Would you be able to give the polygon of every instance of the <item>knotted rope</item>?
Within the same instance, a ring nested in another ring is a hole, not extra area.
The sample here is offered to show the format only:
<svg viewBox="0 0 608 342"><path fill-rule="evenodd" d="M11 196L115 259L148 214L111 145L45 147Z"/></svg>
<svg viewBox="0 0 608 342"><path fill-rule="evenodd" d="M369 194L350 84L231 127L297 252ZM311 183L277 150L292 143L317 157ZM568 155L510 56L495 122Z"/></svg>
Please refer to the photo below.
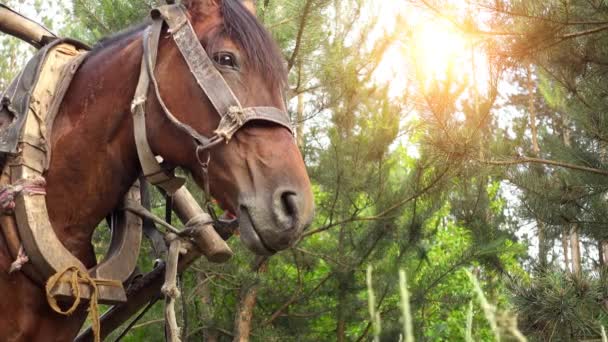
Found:
<svg viewBox="0 0 608 342"><path fill-rule="evenodd" d="M46 182L44 178L40 177L33 178L21 179L14 184L10 184L0 187L0 214L12 214L16 206L15 199L19 194L30 195L46 195L45 186L46 188ZM21 246L15 260L13 262L8 273L11 274L22 269L23 265L30 261L23 247Z"/></svg>
<svg viewBox="0 0 608 342"><path fill-rule="evenodd" d="M14 183L0 187L0 212L5 213L12 213L16 206L15 199L19 194L34 195L46 195L45 187L46 185L45 179L41 177L33 178L21 179Z"/></svg>
<svg viewBox="0 0 608 342"><path fill-rule="evenodd" d="M122 283L116 280L98 279L92 278L86 271L82 271L78 266L70 266L50 277L46 284L46 294L48 303L55 312L65 316L69 316L77 310L81 300L81 294L80 283L89 286L91 293L88 310L92 323L92 328L96 342L101 342L101 336L98 301L99 291L98 286L108 286L121 287ZM70 287L75 299L72 305L66 311L60 308L56 299L51 293L52 289L60 283L67 283Z"/></svg>
<svg viewBox="0 0 608 342"><path fill-rule="evenodd" d="M179 255L187 253L187 248L184 248L188 243L174 233L168 233L166 239L170 246L166 264L165 277L165 281L160 291L165 295L165 319L167 324L166 335L166 340L170 342L180 342L181 329L179 328L175 311L175 306L176 300L182 295L177 285L178 263Z"/></svg>

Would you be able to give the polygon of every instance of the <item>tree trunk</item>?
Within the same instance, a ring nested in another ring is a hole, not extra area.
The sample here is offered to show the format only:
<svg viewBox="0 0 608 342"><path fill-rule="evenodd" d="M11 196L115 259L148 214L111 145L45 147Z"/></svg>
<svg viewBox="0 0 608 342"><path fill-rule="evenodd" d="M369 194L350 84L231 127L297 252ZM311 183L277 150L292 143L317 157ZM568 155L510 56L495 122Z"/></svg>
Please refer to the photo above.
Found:
<svg viewBox="0 0 608 342"><path fill-rule="evenodd" d="M201 316L201 320L207 328L203 329L203 340L206 342L217 342L219 338L219 331L214 328L215 324L215 319L213 309L213 298L211 295L210 289L208 285L207 278L203 272L197 272L197 277L200 287L198 295L203 305Z"/></svg>
<svg viewBox="0 0 608 342"><path fill-rule="evenodd" d="M236 315L234 337L233 342L245 342L249 341L251 330L251 326L253 315L253 311L256 303L259 284L260 283L256 282L241 289L240 300Z"/></svg>
<svg viewBox="0 0 608 342"><path fill-rule="evenodd" d="M253 316L253 311L257 301L257 296L260 285L259 280L256 279L254 282L248 285L243 285L240 292L240 299L235 317L234 332L234 337L233 342L246 342L250 339ZM258 257L252 266L252 271L259 274L267 272L267 257Z"/></svg>
<svg viewBox="0 0 608 342"><path fill-rule="evenodd" d="M571 269L576 278L580 278L582 275L582 271L580 249L580 243L579 239L578 228L575 224L568 228L570 229L570 245L572 255L571 260L572 267ZM571 132L568 126L569 123L567 118L564 118L563 137L564 146L571 147Z"/></svg>
<svg viewBox="0 0 608 342"><path fill-rule="evenodd" d="M546 229L542 221L537 220L538 237L539 243L539 263L544 269L548 264L549 245L548 240L546 236Z"/></svg>
<svg viewBox="0 0 608 342"><path fill-rule="evenodd" d="M338 273L338 289L337 300L338 298L336 317L337 324L336 329L336 340L339 342L346 342L346 322L347 292L347 286L344 273ZM339 237L338 256L342 256L344 252L345 235L346 233L343 224L340 228ZM343 272L348 272L347 270L343 270Z"/></svg>
<svg viewBox="0 0 608 342"><path fill-rule="evenodd" d="M582 267L580 249L580 244L578 230L578 226L574 225L571 231L570 238L571 245L572 265L572 271L576 278L580 278L582 275Z"/></svg>
<svg viewBox="0 0 608 342"><path fill-rule="evenodd" d="M532 155L536 158L540 157L540 147L538 141L537 119L535 103L535 84L533 78L533 74L532 65L527 65L527 80L528 102L529 122L531 131L532 149ZM541 220L537 219L536 221L538 230L539 250L539 263L542 267L546 267L548 263L549 243L546 233L546 228L544 224ZM535 170L539 176L543 176L543 166L538 165Z"/></svg>
<svg viewBox="0 0 608 342"><path fill-rule="evenodd" d="M346 312L346 294L343 288L343 284L339 284L338 302L337 313L337 319L336 336L338 342L346 342L345 330L346 332L346 318L345 320Z"/></svg>
<svg viewBox="0 0 608 342"><path fill-rule="evenodd" d="M568 271L570 271L569 250L569 241L568 239L569 235L566 229L562 232L562 241L563 253L564 257L565 269Z"/></svg>
<svg viewBox="0 0 608 342"><path fill-rule="evenodd" d="M532 148L534 156L538 158L540 151L538 140L538 135L537 130L535 102L534 86L534 82L532 78L532 69L530 64L527 69L527 77L528 99L528 107L530 118L530 124L532 140Z"/></svg>
<svg viewBox="0 0 608 342"><path fill-rule="evenodd" d="M602 240L600 243L600 263L602 267L607 267L608 265L608 240Z"/></svg>
<svg viewBox="0 0 608 342"><path fill-rule="evenodd" d="M606 269L608 265L608 239L603 239L599 240L598 249L600 258L599 259L601 269ZM600 148L600 158L602 163L608 163L608 147L606 143L601 143Z"/></svg>

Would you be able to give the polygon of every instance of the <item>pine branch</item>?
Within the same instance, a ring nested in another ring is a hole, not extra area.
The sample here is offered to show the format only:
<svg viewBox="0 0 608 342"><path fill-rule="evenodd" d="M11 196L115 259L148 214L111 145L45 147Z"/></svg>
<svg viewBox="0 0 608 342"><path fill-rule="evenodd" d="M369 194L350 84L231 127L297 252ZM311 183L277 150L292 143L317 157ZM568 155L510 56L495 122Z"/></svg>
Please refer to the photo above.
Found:
<svg viewBox="0 0 608 342"><path fill-rule="evenodd" d="M302 14L300 18L300 22L294 49L290 58L289 58L287 71L289 72L293 67L300 50L302 42L304 31L305 30L308 18L312 9L313 0L307 0L304 6Z"/></svg>
<svg viewBox="0 0 608 342"><path fill-rule="evenodd" d="M608 24L595 28L582 31L575 32L566 34L561 36L562 39L570 39L579 37L592 34L598 33L603 31L608 30Z"/></svg>
<svg viewBox="0 0 608 342"><path fill-rule="evenodd" d="M302 235L301 240L305 238L341 225L357 222L374 221L380 220L388 218L388 214L410 202L425 194L437 185L449 171L450 167L449 166L427 186L416 193L394 204L377 215L365 217L355 216L335 223L331 223L325 226L308 232Z"/></svg>
<svg viewBox="0 0 608 342"><path fill-rule="evenodd" d="M482 30L475 28L471 30L473 28L468 28L464 26L459 22L453 18L445 14L438 8L434 6L425 0L418 0L430 10L440 17L450 22L453 26L461 31L466 34L486 35L491 36L524 36L524 34L515 32L503 31L488 31Z"/></svg>
<svg viewBox="0 0 608 342"><path fill-rule="evenodd" d="M498 13L504 14L515 17L519 17L529 19L551 23L561 25L567 26L576 25L603 25L608 24L608 21L562 21L549 18L541 17L527 14L519 12L511 11L494 7L480 3L477 3L476 6L488 10Z"/></svg>
<svg viewBox="0 0 608 342"><path fill-rule="evenodd" d="M262 326L266 326L272 324L277 318L281 316L286 309L293 304L298 302L303 299L310 296L322 287L322 285L330 279L333 275L333 273L330 273L318 282L318 283L311 291L306 294L300 294L301 288L297 290L294 294L288 301L283 304L273 313L269 319L262 323Z"/></svg>
<svg viewBox="0 0 608 342"><path fill-rule="evenodd" d="M593 173L603 175L608 175L608 170L606 170L589 167L558 161L549 160L538 158L525 157L521 157L517 159L500 161L496 160L477 160L481 163L498 166L508 166L524 164L539 164L550 165L565 168L581 171Z"/></svg>

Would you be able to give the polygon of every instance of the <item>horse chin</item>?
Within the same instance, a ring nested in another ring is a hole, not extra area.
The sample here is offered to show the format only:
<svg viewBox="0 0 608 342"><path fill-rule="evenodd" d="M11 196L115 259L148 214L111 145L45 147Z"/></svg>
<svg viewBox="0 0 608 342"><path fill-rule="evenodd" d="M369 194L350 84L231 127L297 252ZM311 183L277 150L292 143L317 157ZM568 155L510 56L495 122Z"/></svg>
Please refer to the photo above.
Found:
<svg viewBox="0 0 608 342"><path fill-rule="evenodd" d="M272 255L277 252L267 246L258 232L252 218L249 213L246 209L242 208L240 214L238 218L239 222L239 228L240 236L241 240L250 251L258 255L264 256L268 256Z"/></svg>

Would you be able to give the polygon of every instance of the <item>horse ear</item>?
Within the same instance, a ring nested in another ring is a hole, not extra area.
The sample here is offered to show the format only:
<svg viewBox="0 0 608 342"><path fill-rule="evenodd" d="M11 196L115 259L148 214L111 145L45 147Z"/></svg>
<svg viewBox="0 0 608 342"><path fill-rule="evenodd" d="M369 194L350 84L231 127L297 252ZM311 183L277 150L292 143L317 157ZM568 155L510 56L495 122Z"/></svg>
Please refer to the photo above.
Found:
<svg viewBox="0 0 608 342"><path fill-rule="evenodd" d="M254 0L242 0L243 5L255 16L257 16L256 1Z"/></svg>

